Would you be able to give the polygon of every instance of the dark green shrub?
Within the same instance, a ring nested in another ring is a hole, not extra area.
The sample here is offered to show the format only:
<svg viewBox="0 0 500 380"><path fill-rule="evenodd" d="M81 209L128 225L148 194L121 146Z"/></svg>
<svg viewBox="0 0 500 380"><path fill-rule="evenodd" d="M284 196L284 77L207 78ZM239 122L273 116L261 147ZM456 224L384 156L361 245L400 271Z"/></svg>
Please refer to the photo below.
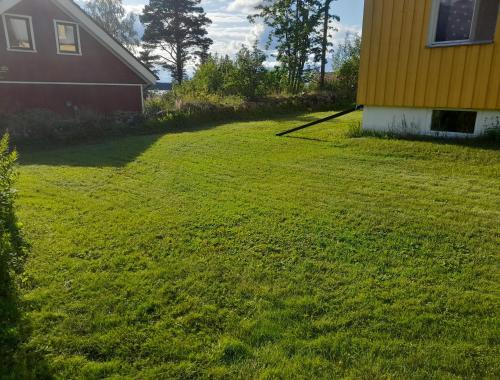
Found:
<svg viewBox="0 0 500 380"><path fill-rule="evenodd" d="M144 116L133 113L118 112L111 115L103 115L87 110L81 110L78 114L73 117L65 117L51 111L42 109L34 109L15 114L7 115L0 119L0 134L9 133L11 140L16 143L45 141L50 142L67 142L87 140L103 136L128 134L139 129L140 125L144 120Z"/></svg>
<svg viewBox="0 0 500 380"><path fill-rule="evenodd" d="M14 213L14 203L15 193L12 187L16 176L14 170L14 166L17 159L17 153L14 151L9 151L9 139L7 134L0 141L0 261L3 265L0 267L10 269L1 271L0 286L0 294L5 295L5 288L3 287L7 282L5 276L8 276L10 270L18 271L22 267L21 263L24 256L23 242L18 231L16 219Z"/></svg>
<svg viewBox="0 0 500 380"><path fill-rule="evenodd" d="M14 205L15 193L12 187L16 177L14 167L17 157L16 152L9 151L7 134L0 141L0 357L2 361L0 368L0 378L7 376L6 369L3 365L11 366L21 339L19 302L17 298L15 274L21 272L26 252L25 245L19 231L14 211Z"/></svg>

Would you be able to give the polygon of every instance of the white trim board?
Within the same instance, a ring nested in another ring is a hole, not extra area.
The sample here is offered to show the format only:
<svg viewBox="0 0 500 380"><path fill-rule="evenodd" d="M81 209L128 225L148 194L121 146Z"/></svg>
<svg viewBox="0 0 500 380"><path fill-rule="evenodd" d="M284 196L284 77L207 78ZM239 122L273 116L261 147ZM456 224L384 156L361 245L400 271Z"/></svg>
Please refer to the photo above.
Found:
<svg viewBox="0 0 500 380"><path fill-rule="evenodd" d="M115 83L106 83L74 82L53 82L21 81L0 81L0 84L18 84L27 85L25 84L34 85L70 85L93 86L126 86L130 87L141 86L142 88L142 84Z"/></svg>
<svg viewBox="0 0 500 380"><path fill-rule="evenodd" d="M68 15L78 20L81 26L119 59L128 66L149 85L155 84L157 79L155 75L151 72L126 49L101 28L77 5L71 0L51 0L52 2ZM0 15L17 4L23 0L0 0Z"/></svg>

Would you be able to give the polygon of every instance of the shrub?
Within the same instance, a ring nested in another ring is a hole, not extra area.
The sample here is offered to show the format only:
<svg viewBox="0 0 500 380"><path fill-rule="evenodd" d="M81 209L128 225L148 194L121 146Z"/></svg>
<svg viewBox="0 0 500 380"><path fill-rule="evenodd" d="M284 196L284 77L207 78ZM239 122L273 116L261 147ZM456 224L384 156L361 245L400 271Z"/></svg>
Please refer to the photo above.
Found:
<svg viewBox="0 0 500 380"><path fill-rule="evenodd" d="M1 267L8 270L1 270L0 287L0 294L5 295L7 279L11 270L15 271L19 271L24 257L24 245L21 237L19 233L14 211L14 203L15 193L12 187L16 177L14 167L18 154L14 151L9 151L9 139L7 134L0 141L0 257Z"/></svg>
<svg viewBox="0 0 500 380"><path fill-rule="evenodd" d="M16 152L10 152L8 146L8 138L6 134L0 141L0 357L5 365L11 365L12 360L21 339L21 333L19 323L20 315L14 279L14 275L22 270L25 254L25 245L19 232L16 218L14 212L14 205L15 193L12 187L16 177L14 167L17 157ZM4 376L3 368L0 368L0 377Z"/></svg>
<svg viewBox="0 0 500 380"><path fill-rule="evenodd" d="M131 113L120 112L105 116L92 111L83 109L74 117L68 118L48 110L42 109L32 109L20 113L7 115L0 119L0 134L9 133L10 137L13 142L23 142L27 141L34 142L38 141L65 142L88 140L97 137L108 135L119 135L124 134L136 129L144 119L144 116Z"/></svg>

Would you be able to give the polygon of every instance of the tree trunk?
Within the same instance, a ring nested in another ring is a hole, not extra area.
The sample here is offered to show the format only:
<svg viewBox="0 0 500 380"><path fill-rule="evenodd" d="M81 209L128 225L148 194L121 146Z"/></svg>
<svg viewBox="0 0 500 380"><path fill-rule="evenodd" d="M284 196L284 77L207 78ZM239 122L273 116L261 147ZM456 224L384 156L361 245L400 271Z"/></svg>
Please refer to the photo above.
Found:
<svg viewBox="0 0 500 380"><path fill-rule="evenodd" d="M175 81L176 79L177 84L181 84L183 80L183 76L184 72L183 68L184 64L182 54L182 48L180 44L177 44L176 51L176 76Z"/></svg>
<svg viewBox="0 0 500 380"><path fill-rule="evenodd" d="M325 85L325 77L326 61L326 57L328 45L328 28L329 30L330 8L331 0L325 0L324 18L323 31L323 39L322 44L321 61L320 84L320 89L323 90Z"/></svg>

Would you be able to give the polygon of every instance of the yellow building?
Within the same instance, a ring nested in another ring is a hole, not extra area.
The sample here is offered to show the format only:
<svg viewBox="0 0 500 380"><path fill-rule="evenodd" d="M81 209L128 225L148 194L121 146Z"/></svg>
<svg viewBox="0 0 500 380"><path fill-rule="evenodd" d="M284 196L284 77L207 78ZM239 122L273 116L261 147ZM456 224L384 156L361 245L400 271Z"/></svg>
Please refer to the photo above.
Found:
<svg viewBox="0 0 500 380"><path fill-rule="evenodd" d="M362 52L358 96L358 103L365 105L363 129L391 131L414 134L436 134L454 137L480 135L491 129L500 127L500 0L365 0Z"/></svg>

